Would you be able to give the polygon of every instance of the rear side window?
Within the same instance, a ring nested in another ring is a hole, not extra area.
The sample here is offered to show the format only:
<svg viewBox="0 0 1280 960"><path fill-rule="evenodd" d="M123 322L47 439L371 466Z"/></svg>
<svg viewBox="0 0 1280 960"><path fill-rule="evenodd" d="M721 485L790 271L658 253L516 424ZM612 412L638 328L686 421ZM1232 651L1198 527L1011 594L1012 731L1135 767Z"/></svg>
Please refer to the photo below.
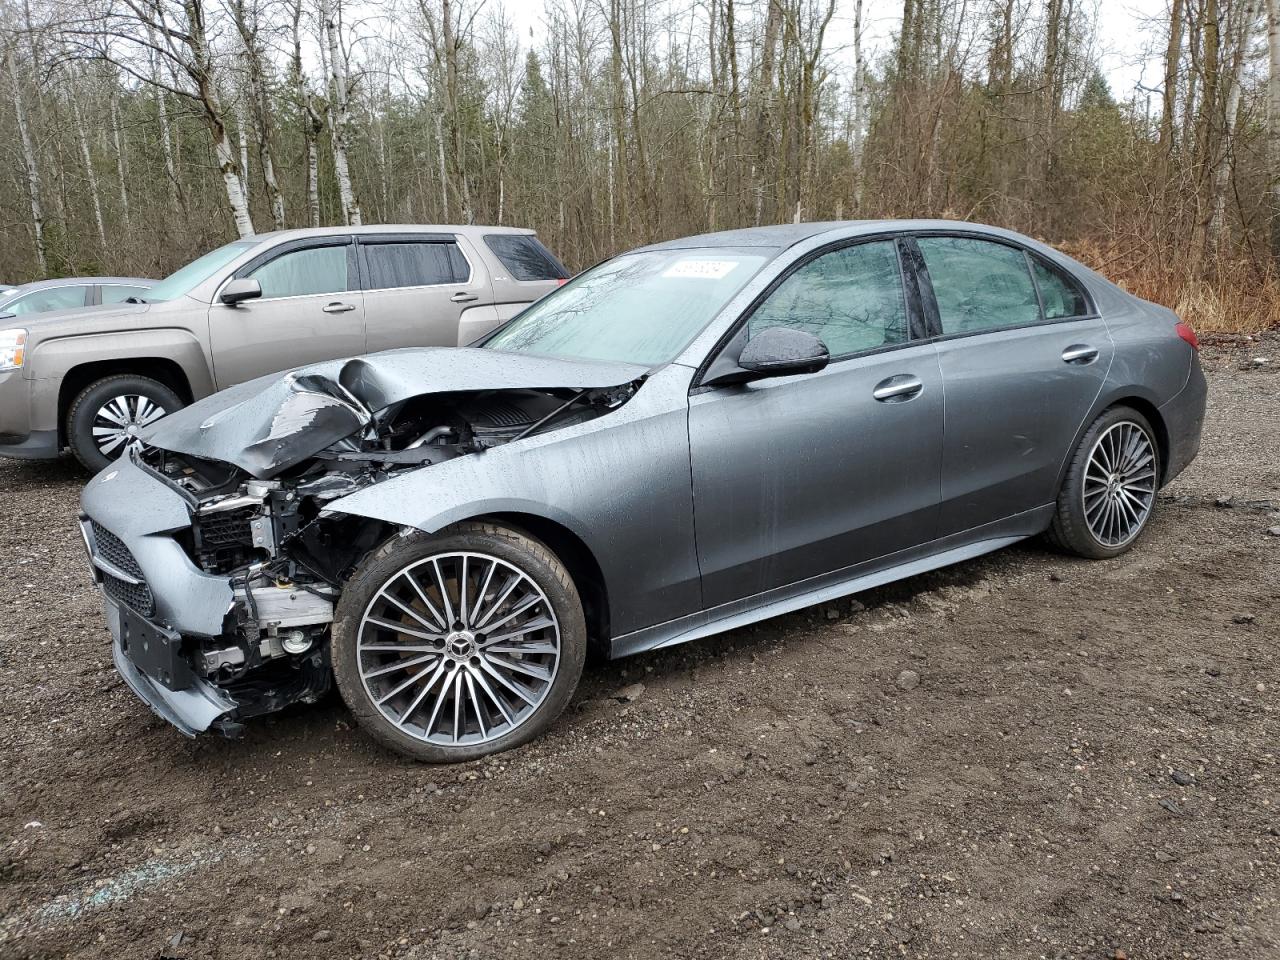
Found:
<svg viewBox="0 0 1280 960"><path fill-rule="evenodd" d="M895 241L876 241L842 248L814 259L788 276L749 319L749 338L770 327L783 326L811 333L823 341L832 356L839 357L905 342L908 338L908 323Z"/></svg>
<svg viewBox="0 0 1280 960"><path fill-rule="evenodd" d="M262 299L280 298L342 292L348 290L348 245L336 245L295 250L281 255L252 271L248 276L259 281L262 289Z"/></svg>
<svg viewBox="0 0 1280 960"><path fill-rule="evenodd" d="M366 288L371 290L467 282L470 272L469 265L455 242L403 242L367 243L361 242L368 270Z"/></svg>
<svg viewBox="0 0 1280 960"><path fill-rule="evenodd" d="M515 234L495 234L484 236L485 244L509 271L514 279L520 281L540 281L565 279L570 276L562 264L534 236Z"/></svg>
<svg viewBox="0 0 1280 960"><path fill-rule="evenodd" d="M944 336L1020 326L1038 322L1041 318L1039 302L1026 256L1019 249L988 241L964 237L920 237L918 241L935 294Z"/></svg>
<svg viewBox="0 0 1280 960"><path fill-rule="evenodd" d="M1032 257L1035 277L1043 304L1045 318L1051 320L1085 316L1089 311L1088 304L1083 292L1075 281L1056 268Z"/></svg>
<svg viewBox="0 0 1280 960"><path fill-rule="evenodd" d="M101 285L101 303L105 305L122 303L130 298L145 299L148 292L148 288L137 286L131 286L115 284Z"/></svg>

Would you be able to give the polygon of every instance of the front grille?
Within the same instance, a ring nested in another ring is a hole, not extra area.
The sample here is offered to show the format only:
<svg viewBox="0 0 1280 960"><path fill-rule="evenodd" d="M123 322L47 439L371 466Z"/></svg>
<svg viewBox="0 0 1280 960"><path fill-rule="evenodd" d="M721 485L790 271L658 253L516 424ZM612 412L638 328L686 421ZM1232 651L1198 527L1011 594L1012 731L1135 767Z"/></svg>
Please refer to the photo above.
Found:
<svg viewBox="0 0 1280 960"><path fill-rule="evenodd" d="M256 513L256 507L244 507L237 509L201 515L197 521L202 545L209 549L235 545L250 545L253 541L250 523Z"/></svg>
<svg viewBox="0 0 1280 960"><path fill-rule="evenodd" d="M147 618L155 613L154 597L143 577L142 570L130 550L117 536L95 521L91 521L95 550L98 557L141 582L133 584L102 571L104 593Z"/></svg>

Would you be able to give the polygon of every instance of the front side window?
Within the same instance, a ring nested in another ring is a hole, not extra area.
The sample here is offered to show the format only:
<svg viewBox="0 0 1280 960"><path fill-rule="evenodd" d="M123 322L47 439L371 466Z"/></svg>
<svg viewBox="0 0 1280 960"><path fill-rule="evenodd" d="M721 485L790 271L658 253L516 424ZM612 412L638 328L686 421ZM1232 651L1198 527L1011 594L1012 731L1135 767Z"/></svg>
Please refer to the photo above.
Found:
<svg viewBox="0 0 1280 960"><path fill-rule="evenodd" d="M85 305L87 286L73 285L38 290L15 299L0 309L3 313L19 316L56 310L77 308Z"/></svg>
<svg viewBox="0 0 1280 960"><path fill-rule="evenodd" d="M1026 257L1021 250L1003 244L966 237L934 236L917 239L934 291L944 336L1016 327L1038 322L1041 318L1039 302Z"/></svg>
<svg viewBox="0 0 1280 960"><path fill-rule="evenodd" d="M1089 311L1087 301L1078 284L1060 271L1033 257L1033 268L1043 304L1045 318L1051 320L1085 316Z"/></svg>
<svg viewBox="0 0 1280 960"><path fill-rule="evenodd" d="M262 299L280 298L344 292L348 289L348 245L337 245L302 249L285 253L254 269L247 276L258 281L262 289Z"/></svg>
<svg viewBox="0 0 1280 960"><path fill-rule="evenodd" d="M374 290L467 282L470 268L455 242L402 242L368 243L361 242L361 247L364 252L369 275L365 289Z"/></svg>
<svg viewBox="0 0 1280 960"><path fill-rule="evenodd" d="M784 326L810 333L822 340L832 356L838 357L905 342L908 338L908 321L896 244L893 240L857 244L824 254L797 269L755 310L748 323L749 338L770 327Z"/></svg>
<svg viewBox="0 0 1280 960"><path fill-rule="evenodd" d="M618 361L650 366L670 361L713 319L769 258L764 255L723 248L699 248L680 250L649 250L619 256L587 271L525 310L481 345L485 348L565 358Z"/></svg>

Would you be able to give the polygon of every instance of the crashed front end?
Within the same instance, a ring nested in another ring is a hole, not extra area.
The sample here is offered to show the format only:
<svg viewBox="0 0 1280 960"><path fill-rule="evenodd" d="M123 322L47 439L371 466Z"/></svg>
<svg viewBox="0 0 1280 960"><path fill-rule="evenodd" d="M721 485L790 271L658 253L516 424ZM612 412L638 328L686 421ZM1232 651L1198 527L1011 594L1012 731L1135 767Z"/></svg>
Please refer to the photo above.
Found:
<svg viewBox="0 0 1280 960"><path fill-rule="evenodd" d="M331 680L324 637L332 620L337 589L300 568L280 551L277 541L296 520L281 484L245 483L240 490L200 500L133 453L94 478L82 497L81 528L103 602L117 669L137 695L182 732L191 736L213 727L229 735L237 733L243 720L298 702L312 702L328 691Z"/></svg>
<svg viewBox="0 0 1280 960"><path fill-rule="evenodd" d="M89 482L82 496L81 529L110 630L116 667L133 691L158 714L190 737L210 729L237 736L248 719L322 697L332 684L328 639L342 585L360 559L395 531L384 524L330 508L344 497L396 475L605 414L630 399L643 373L627 366L524 361L470 356L480 351L451 350L452 375L423 380L436 351L421 350L326 364L234 388L173 414L148 435L149 448L136 447Z"/></svg>

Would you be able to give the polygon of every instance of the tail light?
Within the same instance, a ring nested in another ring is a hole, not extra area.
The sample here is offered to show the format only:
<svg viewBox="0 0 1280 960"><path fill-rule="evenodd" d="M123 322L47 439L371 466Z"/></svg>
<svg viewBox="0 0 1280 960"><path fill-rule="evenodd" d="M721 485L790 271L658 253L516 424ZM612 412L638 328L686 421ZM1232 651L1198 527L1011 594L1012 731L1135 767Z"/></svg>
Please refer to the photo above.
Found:
<svg viewBox="0 0 1280 960"><path fill-rule="evenodd" d="M569 282L569 278L563 277L557 279L557 285L562 286Z"/></svg>
<svg viewBox="0 0 1280 960"><path fill-rule="evenodd" d="M1199 351L1199 343L1198 338L1195 332L1190 326L1183 322L1178 322L1175 327L1176 334L1191 346L1195 350Z"/></svg>

